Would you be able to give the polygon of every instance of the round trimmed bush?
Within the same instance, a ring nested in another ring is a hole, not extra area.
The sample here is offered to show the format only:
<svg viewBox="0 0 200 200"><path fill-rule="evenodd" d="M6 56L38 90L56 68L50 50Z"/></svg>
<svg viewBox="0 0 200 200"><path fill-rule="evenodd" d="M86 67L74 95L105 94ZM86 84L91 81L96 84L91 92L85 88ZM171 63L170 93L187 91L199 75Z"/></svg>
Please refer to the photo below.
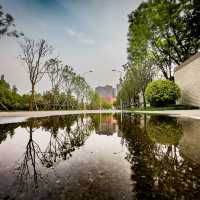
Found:
<svg viewBox="0 0 200 200"><path fill-rule="evenodd" d="M168 105L175 104L175 102L180 96L180 89L173 81L167 80L155 80L148 84L146 90L145 89L145 94L146 100L151 104L149 105L159 107Z"/></svg>

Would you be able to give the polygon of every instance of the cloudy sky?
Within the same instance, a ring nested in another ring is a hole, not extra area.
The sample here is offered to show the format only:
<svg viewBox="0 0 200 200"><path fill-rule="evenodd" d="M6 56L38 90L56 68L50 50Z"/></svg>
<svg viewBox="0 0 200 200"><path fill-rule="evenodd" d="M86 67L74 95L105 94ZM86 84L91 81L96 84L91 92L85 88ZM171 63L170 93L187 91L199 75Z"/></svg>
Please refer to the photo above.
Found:
<svg viewBox="0 0 200 200"><path fill-rule="evenodd" d="M27 37L35 39L44 38L55 47L54 55L60 56L64 63L71 65L77 73L82 74L89 70L93 70L94 72L86 75L86 79L92 87L108 84L114 85L118 82L119 74L112 72L113 68L120 70L122 65L126 63L127 53L126 55L127 41L127 36L128 23L127 15L141 3L141 0L0 0L0 4L3 6L4 10L8 12L14 16L16 25L18 30L22 30ZM29 80L24 67L18 57L20 53L19 40L14 38L7 38L5 37L0 40L0 74L5 74L7 80L12 84L16 84L20 92L28 92L30 88ZM49 82L45 79L36 87L40 92L49 89Z"/></svg>

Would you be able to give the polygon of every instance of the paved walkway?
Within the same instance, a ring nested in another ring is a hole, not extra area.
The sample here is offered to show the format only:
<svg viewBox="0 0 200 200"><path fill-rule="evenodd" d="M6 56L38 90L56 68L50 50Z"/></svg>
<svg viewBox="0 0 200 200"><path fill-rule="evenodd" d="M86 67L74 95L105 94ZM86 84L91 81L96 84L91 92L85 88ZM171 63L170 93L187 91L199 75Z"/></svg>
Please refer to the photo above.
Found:
<svg viewBox="0 0 200 200"><path fill-rule="evenodd" d="M134 111L134 113L139 113L154 114L166 115L173 116L182 117L187 118L200 119L200 111L199 109L197 110L173 110L157 111Z"/></svg>
<svg viewBox="0 0 200 200"><path fill-rule="evenodd" d="M23 121L29 118L41 117L52 116L64 115L79 114L87 114L104 113L118 113L122 111L118 110L69 110L67 111L28 111L4 112L0 112L0 124L6 123L10 123L19 122Z"/></svg>
<svg viewBox="0 0 200 200"><path fill-rule="evenodd" d="M23 121L29 118L41 117L52 116L64 115L79 114L86 114L105 113L119 113L122 111L120 110L74 110L72 111L35 111L29 112L31 111L10 112L0 112L0 124L7 123L11 123ZM131 113L137 113L156 114L174 116L187 118L200 119L200 110L168 110L166 111L134 111ZM124 110L123 112L130 112L132 111L128 111Z"/></svg>

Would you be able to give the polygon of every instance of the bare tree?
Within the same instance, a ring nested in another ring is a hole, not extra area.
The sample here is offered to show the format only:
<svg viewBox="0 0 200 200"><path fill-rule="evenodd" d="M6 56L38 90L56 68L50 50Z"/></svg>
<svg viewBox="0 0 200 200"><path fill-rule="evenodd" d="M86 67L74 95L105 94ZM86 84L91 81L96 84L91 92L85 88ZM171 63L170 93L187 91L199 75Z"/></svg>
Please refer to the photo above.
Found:
<svg viewBox="0 0 200 200"><path fill-rule="evenodd" d="M33 102L35 98L35 87L37 83L41 80L45 72L45 66L46 68L45 61L46 57L51 53L52 49L53 49L51 45L50 45L43 39L37 41L30 39L26 38L23 43L20 43L20 46L22 50L22 54L20 57L20 58L25 64L25 66L29 75L29 79L31 83L31 96L29 106L29 110L33 110Z"/></svg>

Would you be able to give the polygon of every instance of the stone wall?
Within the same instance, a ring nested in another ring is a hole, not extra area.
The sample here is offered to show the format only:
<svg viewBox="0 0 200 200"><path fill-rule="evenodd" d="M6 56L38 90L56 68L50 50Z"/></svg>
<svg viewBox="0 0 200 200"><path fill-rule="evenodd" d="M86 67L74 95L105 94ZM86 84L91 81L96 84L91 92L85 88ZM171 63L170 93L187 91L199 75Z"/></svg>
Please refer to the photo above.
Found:
<svg viewBox="0 0 200 200"><path fill-rule="evenodd" d="M200 52L191 57L175 69L175 81L179 86L181 89L181 97L179 101L182 104L188 105L192 105L200 107Z"/></svg>

